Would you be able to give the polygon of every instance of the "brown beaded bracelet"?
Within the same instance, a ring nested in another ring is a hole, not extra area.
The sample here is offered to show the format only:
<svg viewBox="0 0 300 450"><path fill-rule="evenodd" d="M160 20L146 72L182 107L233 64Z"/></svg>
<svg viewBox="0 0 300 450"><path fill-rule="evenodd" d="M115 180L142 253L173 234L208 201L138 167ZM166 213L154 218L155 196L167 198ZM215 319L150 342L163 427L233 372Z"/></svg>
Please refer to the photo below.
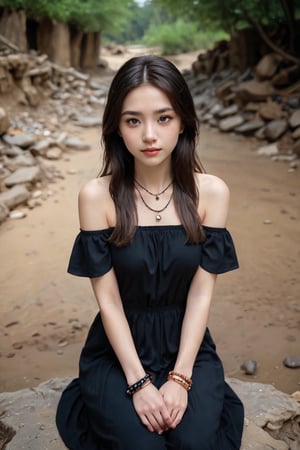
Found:
<svg viewBox="0 0 300 450"><path fill-rule="evenodd" d="M131 396L137 392L141 389L145 387L149 384L150 384L152 380L152 376L148 373L146 373L146 375L142 378L133 384L127 387L126 394L131 395Z"/></svg>
<svg viewBox="0 0 300 450"><path fill-rule="evenodd" d="M181 374L175 371L170 371L167 379L175 382L184 388L185 390L190 391L192 386L192 380L184 375Z"/></svg>

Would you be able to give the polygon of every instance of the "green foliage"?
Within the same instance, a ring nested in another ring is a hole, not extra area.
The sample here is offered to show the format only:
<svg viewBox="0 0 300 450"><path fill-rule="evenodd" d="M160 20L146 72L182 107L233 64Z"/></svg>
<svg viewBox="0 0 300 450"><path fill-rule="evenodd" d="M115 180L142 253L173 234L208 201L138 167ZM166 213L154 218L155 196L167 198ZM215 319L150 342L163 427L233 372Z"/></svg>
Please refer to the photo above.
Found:
<svg viewBox="0 0 300 450"><path fill-rule="evenodd" d="M28 15L34 18L48 17L55 20L72 23L80 29L90 32L97 31L101 31L107 29L113 29L119 27L122 22L128 20L130 13L129 7L133 4L133 0L78 0L0 0L0 7L7 7L13 9L24 9Z"/></svg>
<svg viewBox="0 0 300 450"><path fill-rule="evenodd" d="M172 11L173 14L179 17L183 17L189 19L198 20L201 26L220 29L230 32L239 27L247 25L253 21L263 24L278 22L284 18L285 14L280 0L187 0L152 0L158 5ZM286 1L289 6L294 2Z"/></svg>
<svg viewBox="0 0 300 450"><path fill-rule="evenodd" d="M223 39L229 37L223 32L216 33L209 31L198 31L198 25L194 22L186 22L181 19L178 19L172 23L157 25L154 24L149 28L144 37L144 43L149 46L158 46L162 48L162 54L166 55L169 54L175 54L203 48L207 48L216 40Z"/></svg>

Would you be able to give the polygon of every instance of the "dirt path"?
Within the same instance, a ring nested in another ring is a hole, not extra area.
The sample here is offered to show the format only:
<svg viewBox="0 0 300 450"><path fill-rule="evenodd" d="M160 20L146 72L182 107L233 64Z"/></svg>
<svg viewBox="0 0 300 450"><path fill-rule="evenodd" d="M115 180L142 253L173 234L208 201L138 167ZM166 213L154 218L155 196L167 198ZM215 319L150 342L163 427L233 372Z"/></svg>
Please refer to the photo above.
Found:
<svg viewBox="0 0 300 450"><path fill-rule="evenodd" d="M203 128L201 134L201 157L207 171L222 177L229 185L232 193L231 212L228 226L235 240L241 266L240 270L219 277L210 319L210 326L228 376L273 384L278 388L290 393L300 389L300 370L284 368L282 361L287 355L299 355L300 330L299 245L300 238L299 215L299 172L289 173L287 165L258 157L254 151L254 143L246 139L234 137ZM66 275L66 266L73 241L78 230L77 207L77 195L82 183L96 175L100 164L99 140L100 130L72 128L73 132L91 143L93 149L86 152L69 152L64 159L55 164L66 177L48 186L48 197L43 206L30 211L27 217L20 221L8 221L0 227L1 268L0 273L1 298L0 309L0 391L6 391L36 385L41 381L58 376L76 375L78 358L89 324L98 310L87 280ZM255 377L244 376L239 366L247 359L258 360L258 370Z"/></svg>

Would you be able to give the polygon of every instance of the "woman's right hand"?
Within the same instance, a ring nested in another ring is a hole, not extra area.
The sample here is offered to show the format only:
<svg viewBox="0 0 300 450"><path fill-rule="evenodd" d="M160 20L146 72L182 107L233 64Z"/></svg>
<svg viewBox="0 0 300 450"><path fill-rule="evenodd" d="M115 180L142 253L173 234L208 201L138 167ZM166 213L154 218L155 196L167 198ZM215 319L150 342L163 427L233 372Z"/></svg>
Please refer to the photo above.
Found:
<svg viewBox="0 0 300 450"><path fill-rule="evenodd" d="M169 429L172 423L172 420L166 406L161 394L155 386L151 383L141 389L133 395L133 401L134 407L141 421L147 428L151 432L156 432L159 434L161 434Z"/></svg>

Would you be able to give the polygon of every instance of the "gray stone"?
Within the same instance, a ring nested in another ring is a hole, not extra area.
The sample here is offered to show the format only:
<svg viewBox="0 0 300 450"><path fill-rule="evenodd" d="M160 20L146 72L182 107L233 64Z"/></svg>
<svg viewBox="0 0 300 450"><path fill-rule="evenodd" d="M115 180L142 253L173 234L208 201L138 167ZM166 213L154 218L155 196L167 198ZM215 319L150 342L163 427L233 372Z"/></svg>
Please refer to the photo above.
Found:
<svg viewBox="0 0 300 450"><path fill-rule="evenodd" d="M0 194L0 203L5 204L9 209L13 209L20 204L24 203L30 198L30 194L26 187L23 185L15 185L10 189L1 193Z"/></svg>
<svg viewBox="0 0 300 450"><path fill-rule="evenodd" d="M71 147L75 149L82 150L87 150L91 148L90 144L78 138L67 138L64 142L64 143L67 147Z"/></svg>
<svg viewBox="0 0 300 450"><path fill-rule="evenodd" d="M72 378L52 379L33 388L7 393L0 393L1 411L5 411L1 418L2 422L16 431L16 435L12 437L7 450L45 450L64 450L65 447L59 437L55 424L56 407L62 391ZM276 427L280 426L284 423L294 423L294 433L296 433L300 414L300 405L288 395L276 390L273 386L255 383L247 383L234 379L227 379L228 382L241 398L245 407L246 417L241 450L287 450L297 448L288 445L290 437L295 442L298 437L291 434L283 435L279 433L278 439L273 439L270 435Z"/></svg>
<svg viewBox="0 0 300 450"><path fill-rule="evenodd" d="M0 224L7 218L9 214L9 210L5 204L1 202L1 199L0 201Z"/></svg>
<svg viewBox="0 0 300 450"><path fill-rule="evenodd" d="M252 120L243 124L235 129L235 131L241 133L246 134L250 133L249 134L255 131L264 127L265 123L264 121L257 119L259 120Z"/></svg>
<svg viewBox="0 0 300 450"><path fill-rule="evenodd" d="M1 106L0 108L0 135L1 135L7 131L10 125L10 123L6 112Z"/></svg>
<svg viewBox="0 0 300 450"><path fill-rule="evenodd" d="M21 167L27 167L34 166L36 163L35 159L30 152L26 151L24 151L19 155L14 158L5 158L4 162L6 167L12 172L13 172Z"/></svg>
<svg viewBox="0 0 300 450"><path fill-rule="evenodd" d="M285 133L288 128L288 124L287 120L283 119L281 120L274 120L267 124L265 128L265 136L268 140L273 141L277 140L278 139Z"/></svg>
<svg viewBox="0 0 300 450"><path fill-rule="evenodd" d="M210 107L209 113L213 115L218 115L223 108L223 107L220 103L216 103L211 109Z"/></svg>
<svg viewBox="0 0 300 450"><path fill-rule="evenodd" d="M293 128L300 127L300 109L295 110L289 119L289 125Z"/></svg>
<svg viewBox="0 0 300 450"><path fill-rule="evenodd" d="M255 135L256 139L260 140L264 140L265 138L265 126L261 128L256 131L254 137Z"/></svg>
<svg viewBox="0 0 300 450"><path fill-rule="evenodd" d="M261 147L257 150L257 154L259 155L266 156L273 156L278 154L279 152L277 144L275 143L276 144L272 144L265 146Z"/></svg>
<svg viewBox="0 0 300 450"><path fill-rule="evenodd" d="M41 170L38 166L34 166L32 167L27 167L21 168L19 169L4 180L5 185L8 187L19 184L29 183L33 183L42 179L42 174Z"/></svg>
<svg viewBox="0 0 300 450"><path fill-rule="evenodd" d="M300 137L300 126L294 130L292 134L292 138L295 139L299 139Z"/></svg>
<svg viewBox="0 0 300 450"><path fill-rule="evenodd" d="M48 149L52 143L53 142L49 139L42 139L35 142L35 144L30 149L32 153L37 155L45 153L43 152Z"/></svg>
<svg viewBox="0 0 300 450"><path fill-rule="evenodd" d="M19 147L15 146L9 147L11 146L6 146L4 151L5 155L11 157L15 157L22 154L23 152L23 150Z"/></svg>
<svg viewBox="0 0 300 450"><path fill-rule="evenodd" d="M293 153L297 155L299 158L300 156L300 139L298 140L294 143L294 144L292 149Z"/></svg>
<svg viewBox="0 0 300 450"><path fill-rule="evenodd" d="M7 144L23 148L27 148L35 144L35 143L37 139L34 135L25 133L22 133L14 135L5 134L1 137Z"/></svg>
<svg viewBox="0 0 300 450"><path fill-rule="evenodd" d="M242 124L244 123L244 118L240 115L234 115L236 116L231 116L221 120L219 123L219 128L223 131L230 131L236 128Z"/></svg>
<svg viewBox="0 0 300 450"><path fill-rule="evenodd" d="M99 114L96 116L87 116L77 117L74 122L74 123L76 126L85 127L92 127L101 126L102 124L102 119Z"/></svg>
<svg viewBox="0 0 300 450"><path fill-rule="evenodd" d="M289 368L300 368L300 357L294 356L289 356L285 358L283 362L284 365Z"/></svg>
<svg viewBox="0 0 300 450"><path fill-rule="evenodd" d="M222 118L230 116L232 116L238 113L239 110L237 105L235 104L233 104L221 110L220 111L218 114L219 117Z"/></svg>
<svg viewBox="0 0 300 450"><path fill-rule="evenodd" d="M241 369L244 370L247 375L254 375L256 372L257 366L257 362L254 360L247 360L241 365Z"/></svg>

